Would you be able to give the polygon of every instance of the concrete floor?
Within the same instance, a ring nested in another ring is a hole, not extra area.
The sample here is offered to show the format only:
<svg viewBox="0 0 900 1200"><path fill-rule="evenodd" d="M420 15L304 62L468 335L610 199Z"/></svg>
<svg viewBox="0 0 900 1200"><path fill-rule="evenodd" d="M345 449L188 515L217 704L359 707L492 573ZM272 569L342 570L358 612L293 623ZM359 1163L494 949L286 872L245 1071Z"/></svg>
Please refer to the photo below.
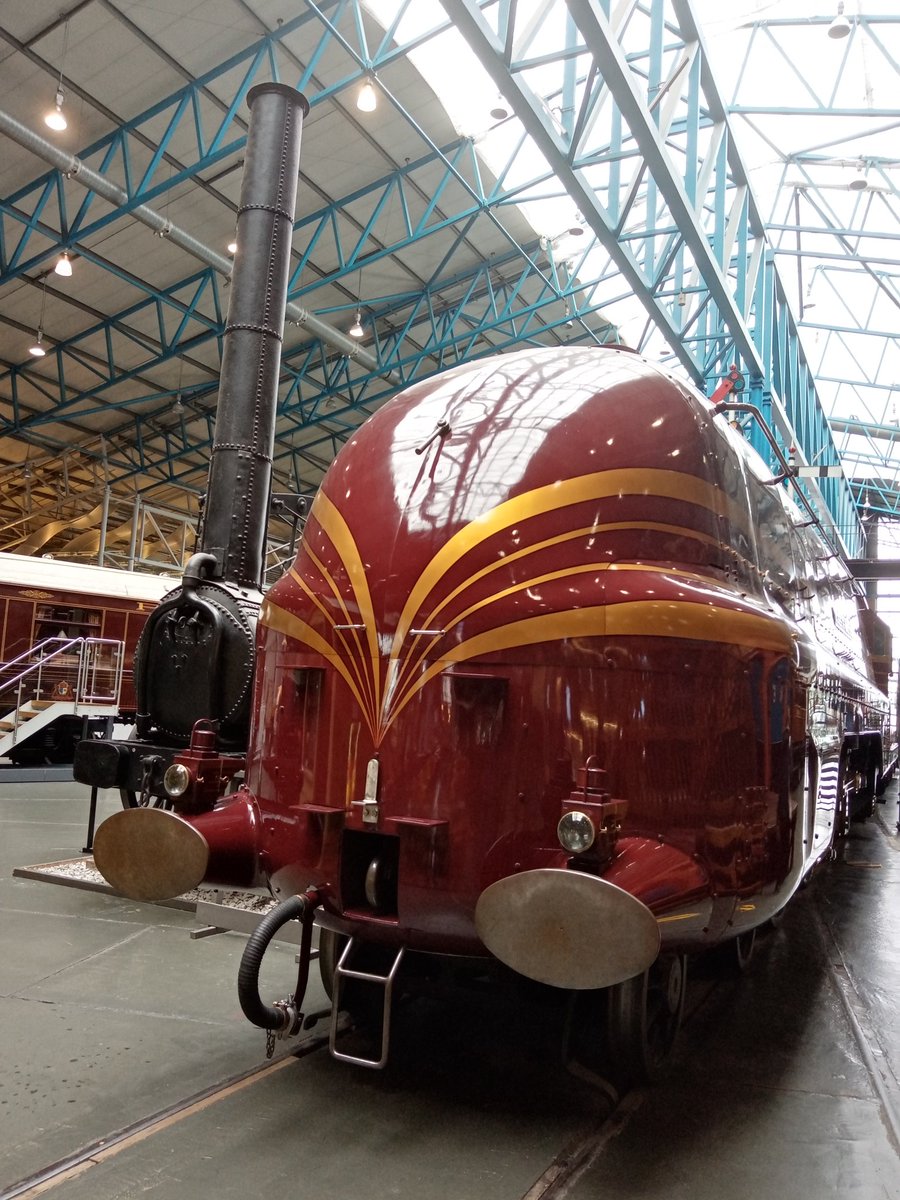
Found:
<svg viewBox="0 0 900 1200"><path fill-rule="evenodd" d="M511 1018L492 994L423 1002L399 1013L390 1069L378 1074L332 1062L322 1050L282 1061L93 1157L46 1189L61 1200L124 1200L151 1193L154 1200L221 1200L261 1193L269 1200L429 1199L508 1200L689 1200L899 1200L900 1152L896 1139L900 1094L900 848L895 785L874 821L854 828L840 859L794 902L781 927L766 937L745 977L723 978L710 961L694 964L687 1023L669 1076L655 1088L632 1094L612 1116L605 1094L568 1074L558 1062L558 1022L543 1010L524 1007ZM191 941L194 915L11 876L12 868L76 856L84 843L88 794L75 784L0 785L0 1056L0 1197L19 1194L14 1185L78 1150L264 1063L264 1037L240 1015L234 983L244 940L234 933ZM265 995L287 994L294 978L293 949L282 946L266 957ZM326 1004L317 981L308 1009ZM103 813L117 808L117 797L105 796Z"/></svg>

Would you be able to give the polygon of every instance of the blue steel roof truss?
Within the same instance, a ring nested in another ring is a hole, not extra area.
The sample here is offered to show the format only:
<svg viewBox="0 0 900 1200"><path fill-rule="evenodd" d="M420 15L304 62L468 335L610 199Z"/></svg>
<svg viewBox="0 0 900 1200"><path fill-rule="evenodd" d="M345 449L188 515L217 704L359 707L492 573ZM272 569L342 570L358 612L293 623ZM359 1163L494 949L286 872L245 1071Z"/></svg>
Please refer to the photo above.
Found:
<svg viewBox="0 0 900 1200"><path fill-rule="evenodd" d="M612 28L609 3L569 0L563 21L557 4L546 3L526 22L516 5L444 0L451 21L460 28L523 126L521 142L536 143L546 164L526 182L507 183L508 166L489 175L468 137L439 148L380 80L388 99L404 117L424 150L396 170L300 217L289 298L324 317L355 309L357 272L434 237L447 239L437 267L407 290L365 297L381 368L394 372L393 383L309 339L285 355L278 461L295 479L304 460L326 460L363 417L397 386L469 357L544 338L555 330L593 341L611 340L616 331L607 314L632 293L647 315L638 348L674 359L699 386L711 392L733 361L746 373L753 398L768 410L783 446L796 442L806 459L827 466L839 459L729 126L729 119L687 0L649 0L620 8L620 24ZM282 45L298 28L313 36L302 71L285 80L307 90L312 106L328 101L406 54L413 43L394 35L407 4L374 49L367 39L368 24L355 0L317 4L93 144L78 156L128 192L125 205L98 216L90 194L52 170L0 201L0 281L40 274L62 246L90 256L89 238L184 182L233 159L244 144L245 94L255 82L284 76ZM12 399L5 430L34 438L42 426L120 409L123 423L108 433L105 463L114 482L161 471L195 489L202 485L195 459L204 442L182 422L159 429L160 413L169 407L174 390L152 386L153 368L221 336L225 305L217 272L206 268L159 290L128 277L146 296L70 340L55 343L43 364L19 363L0 371L0 390ZM552 248L510 235L502 218L505 206L549 195L570 197L589 229L577 261L556 262ZM808 484L813 500L818 488L849 551L858 551L859 527L854 496L843 478ZM457 249L485 214L504 235L509 252L461 271L453 267ZM346 71L323 87L310 87L326 50L336 41L346 51ZM214 380L183 395L192 412L202 412L211 439ZM139 366L123 370L115 352L122 337L146 353ZM228 106L214 100L215 82L238 71L241 79ZM345 287L347 305L318 307L317 292L330 283ZM77 366L95 381L66 388L67 368ZM52 410L28 403L23 384L54 403ZM386 211L402 213L402 236L385 228ZM121 383L151 381L123 398ZM435 35L447 22L415 37L416 45ZM153 315L154 335L137 332ZM307 432L301 447L290 440L297 431Z"/></svg>

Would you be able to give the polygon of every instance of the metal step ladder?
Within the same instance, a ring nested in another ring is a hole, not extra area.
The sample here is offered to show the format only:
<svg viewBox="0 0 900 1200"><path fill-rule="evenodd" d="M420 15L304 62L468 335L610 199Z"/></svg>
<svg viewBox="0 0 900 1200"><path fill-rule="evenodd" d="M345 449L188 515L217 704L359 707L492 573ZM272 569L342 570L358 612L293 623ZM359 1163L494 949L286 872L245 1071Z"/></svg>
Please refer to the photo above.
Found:
<svg viewBox="0 0 900 1200"><path fill-rule="evenodd" d="M332 1058L373 1069L383 1069L388 1059L393 985L405 952L405 947L399 948L391 965L386 974L354 970L348 965L356 945L356 939L351 937L344 948L334 972L329 1048ZM381 1031L380 1053L378 1058L367 1058L354 1055L339 1050L336 1043L339 1026L341 984L344 979L354 980L383 989L383 1007Z"/></svg>

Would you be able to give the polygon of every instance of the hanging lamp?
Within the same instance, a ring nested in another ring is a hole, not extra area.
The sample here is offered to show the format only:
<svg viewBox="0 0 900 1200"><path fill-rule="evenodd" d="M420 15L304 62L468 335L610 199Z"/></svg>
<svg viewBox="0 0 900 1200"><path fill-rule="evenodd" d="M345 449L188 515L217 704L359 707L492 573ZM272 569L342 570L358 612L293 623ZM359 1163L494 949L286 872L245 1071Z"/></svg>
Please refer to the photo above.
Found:
<svg viewBox="0 0 900 1200"><path fill-rule="evenodd" d="M374 112L377 106L377 92L371 79L367 79L363 84L357 96L356 105L358 109L363 112Z"/></svg>
<svg viewBox="0 0 900 1200"><path fill-rule="evenodd" d="M51 129L58 132L64 131L67 127L67 120L62 110L65 97L62 86L63 73L66 55L68 39L68 18L64 26L64 33L63 46L60 67L55 96L54 108L48 111L44 117L45 124Z"/></svg>
<svg viewBox="0 0 900 1200"><path fill-rule="evenodd" d="M42 283L42 295L39 321L37 329L35 342L29 348L29 354L36 358L41 358L45 356L46 350L43 345L43 323L45 307L46 293L46 276Z"/></svg>
<svg viewBox="0 0 900 1200"><path fill-rule="evenodd" d="M851 30L850 24L844 13L844 5L843 0L839 0L836 16L829 26L827 31L829 38L839 40L847 37Z"/></svg>

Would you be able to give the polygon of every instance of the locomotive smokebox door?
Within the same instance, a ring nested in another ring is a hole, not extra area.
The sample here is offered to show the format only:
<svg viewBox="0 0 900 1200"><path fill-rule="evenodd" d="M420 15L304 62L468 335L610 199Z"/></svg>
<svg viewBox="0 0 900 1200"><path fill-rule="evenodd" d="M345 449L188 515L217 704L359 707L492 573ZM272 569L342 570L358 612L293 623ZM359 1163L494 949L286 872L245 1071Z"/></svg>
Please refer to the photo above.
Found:
<svg viewBox="0 0 900 1200"><path fill-rule="evenodd" d="M187 746L198 712L219 723L220 745L243 744L246 735L254 665L254 624L240 598L215 583L193 581L176 598L162 604L147 622L135 659L135 668L139 713L138 732L143 739L159 735Z"/></svg>

